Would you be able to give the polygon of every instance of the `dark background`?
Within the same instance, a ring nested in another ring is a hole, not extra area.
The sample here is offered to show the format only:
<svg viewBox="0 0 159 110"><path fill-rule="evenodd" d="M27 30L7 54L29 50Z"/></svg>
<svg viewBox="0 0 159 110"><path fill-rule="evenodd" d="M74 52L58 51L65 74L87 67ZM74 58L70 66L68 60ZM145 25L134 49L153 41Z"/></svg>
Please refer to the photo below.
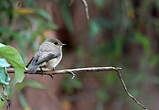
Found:
<svg viewBox="0 0 159 110"><path fill-rule="evenodd" d="M37 50L41 42L50 37L56 37L68 45L63 48L63 57L62 62L58 65L57 69L72 68L99 66L108 66L123 67L123 77L130 92L139 99L152 110L159 110L159 79L158 75L159 57L158 52L159 54L159 1L157 0L87 0L89 10L90 20L87 20L84 6L81 0L4 0L0 0L0 42L15 47L21 54L25 63L27 63ZM141 108L132 101L126 94L121 85L119 80L114 72L92 72L86 73L77 74L76 78L72 81L70 75L56 75L52 81L49 76L35 75L26 75L25 80L20 87L17 84L17 91L12 101L11 110L141 110Z"/></svg>

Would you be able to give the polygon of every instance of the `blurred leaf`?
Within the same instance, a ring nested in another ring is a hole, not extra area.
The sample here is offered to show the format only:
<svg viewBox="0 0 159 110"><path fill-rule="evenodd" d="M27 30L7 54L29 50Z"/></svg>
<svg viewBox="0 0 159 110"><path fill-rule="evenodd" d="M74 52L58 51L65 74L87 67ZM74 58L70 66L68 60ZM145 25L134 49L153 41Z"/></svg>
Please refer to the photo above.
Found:
<svg viewBox="0 0 159 110"><path fill-rule="evenodd" d="M34 80L29 79L31 80L26 80L26 85L31 87L34 88L42 89L46 89L46 87L40 83Z"/></svg>
<svg viewBox="0 0 159 110"><path fill-rule="evenodd" d="M59 28L56 24L50 23L49 22L46 26L46 29L50 29L57 30Z"/></svg>
<svg viewBox="0 0 159 110"><path fill-rule="evenodd" d="M62 85L65 91L69 93L72 93L74 89L78 89L82 88L82 82L81 84L80 80L76 79L71 80L72 75L67 75L66 79L62 81L61 85Z"/></svg>
<svg viewBox="0 0 159 110"><path fill-rule="evenodd" d="M5 59L1 58L0 59L0 84L5 85L9 85L10 79L10 78L5 68L5 67L9 67L11 65L9 64L8 63ZM0 43L1 46L0 47L3 47L6 46Z"/></svg>
<svg viewBox="0 0 159 110"><path fill-rule="evenodd" d="M71 14L69 10L69 4L67 0L59 0L61 1L60 4L61 2L61 7L62 11L63 19L65 22L66 26L71 33L73 32L73 27L72 18Z"/></svg>
<svg viewBox="0 0 159 110"><path fill-rule="evenodd" d="M27 7L31 7L34 8L35 6L35 0L26 0L25 3Z"/></svg>
<svg viewBox="0 0 159 110"><path fill-rule="evenodd" d="M31 14L35 13L35 10L30 8L19 8L13 11L16 13L21 14Z"/></svg>
<svg viewBox="0 0 159 110"><path fill-rule="evenodd" d="M9 67L11 65L9 64L8 63L4 58L0 58L0 67ZM1 46L0 45L0 47L1 47Z"/></svg>
<svg viewBox="0 0 159 110"><path fill-rule="evenodd" d="M96 18L92 20L89 22L90 30L89 35L91 36L95 36L102 31L106 29L108 30L106 31L111 31L113 27L113 24L111 20L110 22L110 20L106 18L99 17L97 18Z"/></svg>
<svg viewBox="0 0 159 110"><path fill-rule="evenodd" d="M5 45L1 43L0 42L0 47L2 47L7 46Z"/></svg>
<svg viewBox="0 0 159 110"><path fill-rule="evenodd" d="M148 55L150 53L151 49L151 47L148 37L144 36L142 33L138 32L136 32L135 37L138 42L143 46L145 54Z"/></svg>
<svg viewBox="0 0 159 110"><path fill-rule="evenodd" d="M0 47L0 56L1 56L5 58L13 65L15 72L15 76L13 82L13 84L15 84L19 82L19 83L23 81L24 77L25 66L23 61L17 50L15 48L8 46L3 46L5 47Z"/></svg>
<svg viewBox="0 0 159 110"><path fill-rule="evenodd" d="M71 104L68 100L64 100L62 103L62 108L63 106L64 110L71 110Z"/></svg>
<svg viewBox="0 0 159 110"><path fill-rule="evenodd" d="M31 110L31 109L28 104L23 94L21 92L19 95L20 102L24 110Z"/></svg>
<svg viewBox="0 0 159 110"><path fill-rule="evenodd" d="M95 20L91 20L90 23L90 36L95 36L99 33L101 29L100 30L100 26Z"/></svg>
<svg viewBox="0 0 159 110"><path fill-rule="evenodd" d="M114 44L114 51L115 57L117 57L122 56L123 50L123 42L124 38L121 36L116 36L116 38Z"/></svg>
<svg viewBox="0 0 159 110"><path fill-rule="evenodd" d="M5 86L5 87L3 92L4 96L8 97L8 96L10 92L10 87L11 89L10 85L9 85Z"/></svg>
<svg viewBox="0 0 159 110"><path fill-rule="evenodd" d="M100 8L103 8L104 5L103 0L94 0L95 4Z"/></svg>
<svg viewBox="0 0 159 110"><path fill-rule="evenodd" d="M42 89L46 89L46 87L40 83L34 80L28 79L30 80L26 80L21 83L18 85L16 86L18 87L16 87L18 91L21 91L24 87L28 86L33 88Z"/></svg>
<svg viewBox="0 0 159 110"><path fill-rule="evenodd" d="M115 72L109 72L109 74L106 74L104 77L104 83L106 86L110 86L110 87L115 84L117 83L118 79L116 75L116 74L113 73Z"/></svg>
<svg viewBox="0 0 159 110"><path fill-rule="evenodd" d="M43 10L39 9L38 11L37 9L37 13L46 19L50 21L52 21L52 17L47 13Z"/></svg>
<svg viewBox="0 0 159 110"><path fill-rule="evenodd" d="M107 91L102 90L98 90L97 93L98 97L103 101L107 101L109 97L108 96L106 92Z"/></svg>
<svg viewBox="0 0 159 110"><path fill-rule="evenodd" d="M153 67L159 63L159 56L157 55L155 55L151 57L150 62L150 66Z"/></svg>
<svg viewBox="0 0 159 110"><path fill-rule="evenodd" d="M10 78L4 67L0 67L0 84L9 85L10 79Z"/></svg>
<svg viewBox="0 0 159 110"><path fill-rule="evenodd" d="M136 85L142 82L146 79L147 75L144 71L143 73L139 73L138 75L135 75L132 81L132 84L136 84Z"/></svg>
<svg viewBox="0 0 159 110"><path fill-rule="evenodd" d="M77 80L72 80L72 87L77 88L82 88L82 82L81 84L80 80L75 79Z"/></svg>
<svg viewBox="0 0 159 110"><path fill-rule="evenodd" d="M6 89L6 87L9 87L9 86L4 86L4 85L3 86L2 85L0 86L0 110L2 110L3 106L5 105L6 102L7 102L7 97L8 97L8 94L4 92L5 90L4 89ZM5 87L5 88L4 88Z"/></svg>
<svg viewBox="0 0 159 110"><path fill-rule="evenodd" d="M3 98L3 100L0 99L0 110L4 110L3 107L5 105L6 101L5 97L4 99L2 95L1 94L1 98Z"/></svg>
<svg viewBox="0 0 159 110"><path fill-rule="evenodd" d="M9 29L10 28L0 26L0 32L5 33L6 33L11 36L16 37L22 37L23 39L23 36L22 36L18 33L14 31Z"/></svg>
<svg viewBox="0 0 159 110"><path fill-rule="evenodd" d="M2 20L2 24L4 21L4 18L7 18L5 20L7 20L10 25L13 19L13 5L12 0L0 0L0 12L1 14L0 19L0 24Z"/></svg>

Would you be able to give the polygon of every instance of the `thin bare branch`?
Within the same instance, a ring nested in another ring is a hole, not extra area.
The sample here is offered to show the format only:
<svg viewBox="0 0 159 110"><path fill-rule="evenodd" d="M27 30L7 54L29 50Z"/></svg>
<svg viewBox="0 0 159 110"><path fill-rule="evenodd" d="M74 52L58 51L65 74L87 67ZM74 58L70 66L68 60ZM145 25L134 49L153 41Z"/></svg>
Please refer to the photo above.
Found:
<svg viewBox="0 0 159 110"><path fill-rule="evenodd" d="M88 6L87 1L85 0L81 0L85 7L86 16L89 21L90 16L89 18Z"/></svg>
<svg viewBox="0 0 159 110"><path fill-rule="evenodd" d="M134 100L134 102L145 110L149 110L144 106L146 105L143 104L133 96L130 94L126 86L121 74L121 71L119 71L123 68L109 67L86 67L88 68L84 68L68 69L59 70L51 71L45 71L41 72L43 71L38 71L35 73L31 73L25 72L25 74L35 74L39 75L37 74L44 75L49 75L64 74L70 74L70 72L73 76L72 78L76 77L74 76L76 75L73 73L79 72L77 73L91 72L95 71L93 72L104 71L116 71L120 81L121 81L121 83L127 95L133 100ZM14 69L12 68L7 68L8 73L14 73Z"/></svg>
<svg viewBox="0 0 159 110"><path fill-rule="evenodd" d="M121 72L120 70L117 70L117 74L119 78L124 89L127 94L131 99L135 101L135 103L142 107L144 110L148 110L145 106L144 104L143 104L139 101L133 96L130 94L128 90L122 77Z"/></svg>
<svg viewBox="0 0 159 110"><path fill-rule="evenodd" d="M73 72L76 73L74 72L82 73L80 72L85 72L100 71L112 71L119 70L122 68L108 67L89 67L85 68L81 68L71 69L55 70L56 71L51 70L47 71L49 70L43 70L43 72L39 70L35 73L31 73L25 72L25 74L38 74L36 75L40 74L47 75L53 74L51 75L60 74L67 74L68 73L69 74ZM14 69L13 68L9 68L7 69L8 73L14 73Z"/></svg>

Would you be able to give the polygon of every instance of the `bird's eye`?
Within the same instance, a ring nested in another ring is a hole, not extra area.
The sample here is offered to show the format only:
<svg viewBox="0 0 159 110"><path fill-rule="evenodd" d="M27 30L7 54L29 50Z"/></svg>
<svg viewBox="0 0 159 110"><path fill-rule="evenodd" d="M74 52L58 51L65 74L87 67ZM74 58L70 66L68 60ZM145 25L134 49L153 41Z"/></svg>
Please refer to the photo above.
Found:
<svg viewBox="0 0 159 110"><path fill-rule="evenodd" d="M57 42L53 43L56 45L59 43Z"/></svg>

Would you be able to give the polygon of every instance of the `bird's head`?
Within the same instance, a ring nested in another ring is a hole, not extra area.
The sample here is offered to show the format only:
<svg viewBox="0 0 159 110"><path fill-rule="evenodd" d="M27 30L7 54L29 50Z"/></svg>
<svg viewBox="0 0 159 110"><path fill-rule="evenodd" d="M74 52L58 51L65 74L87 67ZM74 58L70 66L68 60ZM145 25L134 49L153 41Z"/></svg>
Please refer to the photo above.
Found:
<svg viewBox="0 0 159 110"><path fill-rule="evenodd" d="M50 42L59 47L61 47L67 44L64 44L59 40L55 38L50 38L45 41Z"/></svg>

